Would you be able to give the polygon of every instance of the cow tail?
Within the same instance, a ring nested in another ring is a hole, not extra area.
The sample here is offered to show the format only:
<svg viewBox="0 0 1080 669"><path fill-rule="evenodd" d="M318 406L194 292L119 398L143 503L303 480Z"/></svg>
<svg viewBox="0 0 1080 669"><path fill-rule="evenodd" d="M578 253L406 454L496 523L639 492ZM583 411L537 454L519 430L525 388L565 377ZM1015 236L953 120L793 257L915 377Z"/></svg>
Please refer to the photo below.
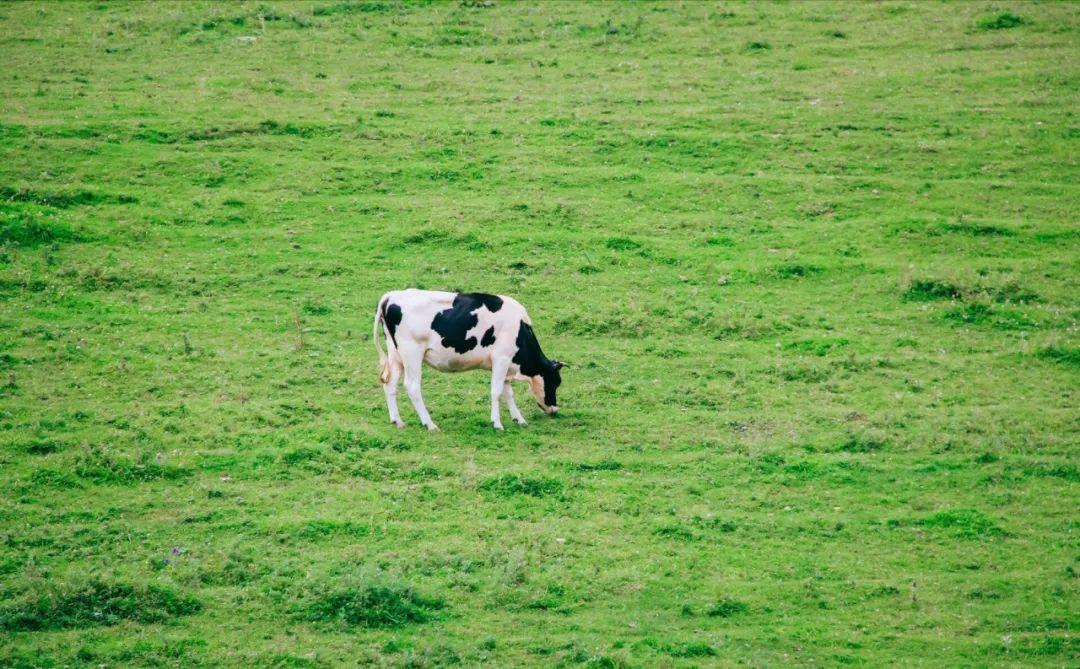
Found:
<svg viewBox="0 0 1080 669"><path fill-rule="evenodd" d="M380 371L379 372L379 379L382 384L388 383L390 379L390 366L388 358L382 346L381 341L380 325L383 324L383 311L386 301L384 297L378 304L374 318L373 329L373 337L379 356Z"/></svg>

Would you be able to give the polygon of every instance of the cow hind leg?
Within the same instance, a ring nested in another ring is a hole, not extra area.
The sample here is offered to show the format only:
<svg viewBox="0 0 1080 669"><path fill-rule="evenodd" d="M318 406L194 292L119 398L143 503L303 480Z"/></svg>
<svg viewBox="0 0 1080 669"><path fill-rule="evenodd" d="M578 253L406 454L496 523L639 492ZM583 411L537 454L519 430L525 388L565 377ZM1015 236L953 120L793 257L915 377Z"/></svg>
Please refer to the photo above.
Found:
<svg viewBox="0 0 1080 669"><path fill-rule="evenodd" d="M382 381L391 423L400 428L406 427L400 416L397 401L397 390L403 372L401 360L394 354L392 354L384 365L383 374L379 377Z"/></svg>
<svg viewBox="0 0 1080 669"><path fill-rule="evenodd" d="M425 406L421 392L421 381L424 351L420 346L404 348L398 348L404 367L404 383L406 391L421 422L429 431L438 431L438 428L432 420Z"/></svg>
<svg viewBox="0 0 1080 669"><path fill-rule="evenodd" d="M502 396L506 403L511 417L516 423L523 426L527 424L526 420L517 407L515 402L511 383L508 380L503 387Z"/></svg>

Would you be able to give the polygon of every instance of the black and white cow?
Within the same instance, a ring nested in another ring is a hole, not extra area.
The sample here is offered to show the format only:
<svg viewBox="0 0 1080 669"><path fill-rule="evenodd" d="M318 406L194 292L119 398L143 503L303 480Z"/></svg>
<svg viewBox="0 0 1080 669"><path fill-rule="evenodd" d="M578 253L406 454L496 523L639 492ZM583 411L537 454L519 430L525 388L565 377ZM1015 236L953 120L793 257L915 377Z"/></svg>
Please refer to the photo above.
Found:
<svg viewBox="0 0 1080 669"><path fill-rule="evenodd" d="M384 387L391 423L404 428L397 406L397 385L403 374L407 393L423 425L433 431L438 429L426 409L421 394L421 367L424 362L441 371L454 372L480 368L491 370L491 421L496 429L502 430L499 397L505 399L512 419L522 426L527 423L515 404L510 380L528 381L538 404L548 415L557 414L556 390L561 383L562 362L548 359L542 351L531 326L531 320L522 305L510 297L478 293L459 293L408 289L386 293L380 300L375 314L373 334L380 358L380 380ZM380 323L385 330L387 352L382 351L379 333Z"/></svg>

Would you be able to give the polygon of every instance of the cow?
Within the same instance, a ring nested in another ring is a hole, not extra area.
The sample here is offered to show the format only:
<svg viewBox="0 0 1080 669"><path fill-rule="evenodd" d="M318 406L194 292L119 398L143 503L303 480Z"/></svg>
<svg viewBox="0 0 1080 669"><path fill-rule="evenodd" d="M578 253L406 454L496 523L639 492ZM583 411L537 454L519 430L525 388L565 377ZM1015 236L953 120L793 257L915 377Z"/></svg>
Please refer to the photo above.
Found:
<svg viewBox="0 0 1080 669"><path fill-rule="evenodd" d="M527 421L517 408L509 380L527 381L538 405L548 415L555 416L558 411L556 392L561 383L560 371L565 363L545 357L534 333L530 318L522 305L512 298L499 295L407 289L385 293L379 300L374 319L373 334L380 362L379 380L383 385L391 423L400 428L405 426L399 414L396 397L399 380L404 376L405 389L423 425L430 431L439 430L426 409L421 393L421 375L423 362L440 371L455 372L477 369L491 369L491 422L496 430L503 430L499 399L505 399L511 418L521 426ZM386 340L385 353L380 342L380 325Z"/></svg>

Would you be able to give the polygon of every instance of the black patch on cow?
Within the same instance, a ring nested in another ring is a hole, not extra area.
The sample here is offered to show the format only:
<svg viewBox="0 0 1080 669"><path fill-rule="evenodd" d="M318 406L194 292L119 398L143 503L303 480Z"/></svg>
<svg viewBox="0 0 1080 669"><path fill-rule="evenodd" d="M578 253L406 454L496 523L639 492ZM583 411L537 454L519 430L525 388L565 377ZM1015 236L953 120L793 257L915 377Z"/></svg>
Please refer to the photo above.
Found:
<svg viewBox="0 0 1080 669"><path fill-rule="evenodd" d="M557 406L556 391L561 383L561 376L555 364L546 357L542 351L531 326L525 322L521 321L516 339L517 351L512 359L513 363L517 364L522 374L526 376L540 376L544 379L545 395L545 403L549 406Z"/></svg>
<svg viewBox="0 0 1080 669"><path fill-rule="evenodd" d="M403 315L401 307L395 304L391 304L388 299L383 305L383 320L386 325L391 338L396 348L396 329L401 322Z"/></svg>
<svg viewBox="0 0 1080 669"><path fill-rule="evenodd" d="M495 342L494 325L485 332L480 342L481 347L488 347L494 344Z"/></svg>
<svg viewBox="0 0 1080 669"><path fill-rule="evenodd" d="M467 333L478 325L479 319L475 312L483 306L492 312L497 312L503 306L503 300L498 296L480 293L460 293L455 296L451 307L436 314L431 325L432 329L440 335L442 345L447 348L452 348L459 354L468 352L476 347L478 342L475 336L466 337ZM487 333L483 338L487 340Z"/></svg>
<svg viewBox="0 0 1080 669"><path fill-rule="evenodd" d="M544 369L546 358L542 352L531 326L525 322L521 320L516 340L517 350L511 362L518 365L523 375L530 376L541 375Z"/></svg>
<svg viewBox="0 0 1080 669"><path fill-rule="evenodd" d="M480 293L463 293L458 296L478 301L492 313L498 312L503 305L503 301L501 297L495 295Z"/></svg>

